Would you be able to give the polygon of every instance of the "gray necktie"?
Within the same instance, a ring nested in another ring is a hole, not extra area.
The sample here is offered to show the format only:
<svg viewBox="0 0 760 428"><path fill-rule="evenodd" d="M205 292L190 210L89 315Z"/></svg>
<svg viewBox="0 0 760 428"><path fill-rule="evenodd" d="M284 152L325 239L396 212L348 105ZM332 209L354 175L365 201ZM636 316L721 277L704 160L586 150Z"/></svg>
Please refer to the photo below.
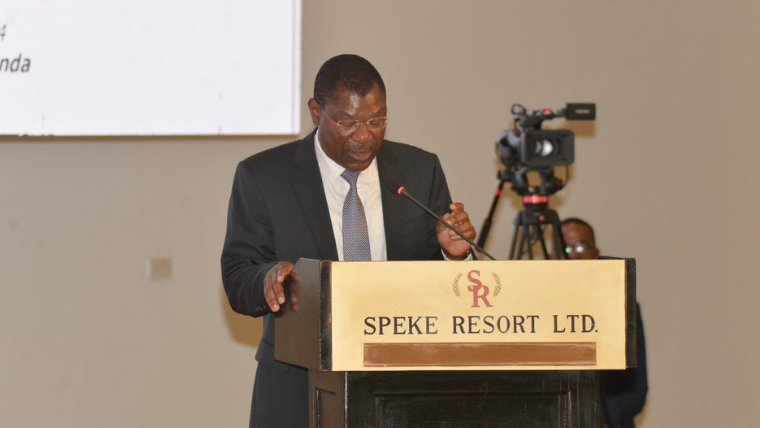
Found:
<svg viewBox="0 0 760 428"><path fill-rule="evenodd" d="M367 223L365 214L362 203L358 195L357 188L357 182L360 172L354 171L346 170L340 175L350 184L350 189L344 201L343 212L343 225L342 229L343 237L343 261L371 261L371 255Z"/></svg>

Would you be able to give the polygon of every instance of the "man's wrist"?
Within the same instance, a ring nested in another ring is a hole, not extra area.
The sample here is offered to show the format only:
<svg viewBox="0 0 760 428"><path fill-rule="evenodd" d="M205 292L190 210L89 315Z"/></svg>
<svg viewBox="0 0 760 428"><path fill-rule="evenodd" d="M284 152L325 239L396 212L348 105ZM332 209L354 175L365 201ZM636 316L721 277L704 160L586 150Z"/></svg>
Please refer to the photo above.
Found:
<svg viewBox="0 0 760 428"><path fill-rule="evenodd" d="M471 247L467 252L467 253L460 258L454 257L449 254L442 248L443 249L441 249L444 260L451 261L466 261L473 260L473 253Z"/></svg>

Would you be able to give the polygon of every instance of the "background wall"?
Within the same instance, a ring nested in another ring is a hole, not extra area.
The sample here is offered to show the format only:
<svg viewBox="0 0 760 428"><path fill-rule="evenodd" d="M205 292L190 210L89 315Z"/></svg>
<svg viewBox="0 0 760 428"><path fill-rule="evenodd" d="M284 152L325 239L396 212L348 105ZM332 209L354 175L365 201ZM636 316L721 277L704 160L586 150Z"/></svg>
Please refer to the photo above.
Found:
<svg viewBox="0 0 760 428"><path fill-rule="evenodd" d="M756 195L760 172L754 167L760 151L751 131L760 113L759 3L749 0L726 2L597 0L517 2L513 1L389 0L383 2L326 0L303 3L303 106L311 93L314 74L325 59L340 52L357 52L374 62L387 81L391 122L387 136L439 153L454 197L464 202L477 225L486 216L500 166L492 147L501 130L510 127L509 104L519 102L531 108L560 107L567 101L596 101L599 119L592 125L576 125L576 158L569 186L551 202L563 217L580 215L594 224L603 253L638 258L639 295L646 327L651 392L640 426L754 427L760 378L757 312L760 199ZM236 162L290 138L96 139L5 139L0 145L0 425L11 427L168 427L246 426L260 322L230 313L222 293L218 261L225 227L226 203ZM506 258L517 200L503 199L487 250ZM167 280L146 280L145 260L159 255L173 260L173 275ZM312 129L304 108L303 134Z"/></svg>

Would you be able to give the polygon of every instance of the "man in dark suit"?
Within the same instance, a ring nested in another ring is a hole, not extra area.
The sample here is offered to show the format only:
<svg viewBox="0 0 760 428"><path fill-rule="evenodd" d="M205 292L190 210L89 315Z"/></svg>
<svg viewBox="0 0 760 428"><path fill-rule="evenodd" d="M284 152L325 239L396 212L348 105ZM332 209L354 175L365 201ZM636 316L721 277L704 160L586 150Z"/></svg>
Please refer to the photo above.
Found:
<svg viewBox="0 0 760 428"><path fill-rule="evenodd" d="M600 424L601 428L635 428L634 419L643 409L648 391L648 386L645 343L643 325L638 302L636 307L637 327L637 367L624 370L608 370L600 371L600 386L602 398L602 411ZM566 251L569 259L589 260L598 257L600 252L596 246L594 231L590 224L580 218L569 218L562 221L561 226L564 239L567 247Z"/></svg>
<svg viewBox="0 0 760 428"><path fill-rule="evenodd" d="M421 260L440 259L459 260L471 258L470 245L408 201L393 193L391 182L401 182L414 195L470 239L474 239L475 231L461 203L452 203L441 167L435 155L411 146L384 140L387 112L385 85L377 71L366 59L353 55L341 55L326 61L317 74L313 97L307 104L316 129L305 138L253 155L239 164L235 176L229 208L227 231L222 257L222 277L229 301L234 311L256 317L264 316L264 333L256 355L257 363L250 427L306 427L308 423L308 383L306 370L274 360L274 315L285 302L284 288L295 262L300 258L343 260L354 251L344 230L345 214L347 194L358 194L368 240L366 260ZM344 174L357 173L355 184L350 184Z"/></svg>

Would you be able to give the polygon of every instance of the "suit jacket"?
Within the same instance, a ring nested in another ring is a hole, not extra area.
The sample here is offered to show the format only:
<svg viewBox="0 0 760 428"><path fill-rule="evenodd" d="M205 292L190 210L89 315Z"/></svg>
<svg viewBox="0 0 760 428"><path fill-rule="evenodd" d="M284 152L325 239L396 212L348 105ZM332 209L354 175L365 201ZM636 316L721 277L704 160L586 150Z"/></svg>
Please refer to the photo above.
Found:
<svg viewBox="0 0 760 428"><path fill-rule="evenodd" d="M263 296L264 279L269 269L279 261L295 262L301 257L326 260L337 260L337 250L314 146L315 131L304 139L285 144L249 157L237 166L229 205L227 231L222 256L222 274L225 290L232 308L238 312L256 317L264 315L264 332L256 356L258 363L252 406L251 427L308 427L308 383L306 370L274 361L274 318ZM388 260L426 260L442 258L435 231L437 222L406 199L393 193L388 179L394 178L404 184L410 193L440 215L447 212L451 199L441 166L436 155L405 144L384 141L377 157Z"/></svg>

